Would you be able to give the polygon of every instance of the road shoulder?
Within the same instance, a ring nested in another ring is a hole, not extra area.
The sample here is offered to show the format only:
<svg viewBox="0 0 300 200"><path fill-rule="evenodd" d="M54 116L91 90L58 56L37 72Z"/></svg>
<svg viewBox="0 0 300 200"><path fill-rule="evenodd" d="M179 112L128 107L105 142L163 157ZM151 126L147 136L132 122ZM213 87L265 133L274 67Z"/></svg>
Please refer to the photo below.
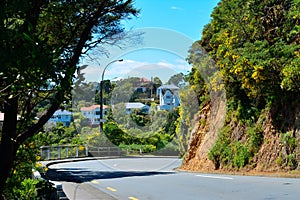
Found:
<svg viewBox="0 0 300 200"><path fill-rule="evenodd" d="M117 199L102 191L94 187L90 184L88 182L84 183L64 182L62 182L63 190L68 198L68 199L75 200L88 200L86 199L93 200L117 200Z"/></svg>

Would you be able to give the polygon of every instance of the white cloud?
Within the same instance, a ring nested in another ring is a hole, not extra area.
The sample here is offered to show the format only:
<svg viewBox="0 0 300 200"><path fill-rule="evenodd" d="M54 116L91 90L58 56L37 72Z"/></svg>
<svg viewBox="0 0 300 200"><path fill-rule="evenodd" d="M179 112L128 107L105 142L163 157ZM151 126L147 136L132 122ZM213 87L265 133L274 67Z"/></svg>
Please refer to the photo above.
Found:
<svg viewBox="0 0 300 200"><path fill-rule="evenodd" d="M148 63L131 60L125 60L122 62L114 63L108 70L107 68L106 74L107 76L112 77L120 77L125 76L133 70L140 67L148 64Z"/></svg>
<svg viewBox="0 0 300 200"><path fill-rule="evenodd" d="M157 64L157 65L171 68L172 69L176 66L173 64L162 61L155 64Z"/></svg>
<svg viewBox="0 0 300 200"><path fill-rule="evenodd" d="M188 64L186 60L182 59L176 59L175 62L183 64Z"/></svg>
<svg viewBox="0 0 300 200"><path fill-rule="evenodd" d="M101 73L100 68L101 67L97 66L88 65L85 69L80 72L85 74L84 75L84 76L86 80L86 82L99 81L101 76Z"/></svg>
<svg viewBox="0 0 300 200"><path fill-rule="evenodd" d="M168 81L171 76L178 73L185 73L190 70L191 66L187 62L182 59L178 59L173 61L172 63L165 60L154 63L147 62L143 62L132 60L127 60L127 59L122 62L117 62L113 63L107 68L105 72L104 79L113 79L117 77L125 78L134 76L147 78L151 80L151 77L158 77L164 82ZM98 66L88 66L84 71L87 82L94 81L99 81L102 73L102 69Z"/></svg>
<svg viewBox="0 0 300 200"><path fill-rule="evenodd" d="M182 10L182 8L175 6L171 6L170 9L175 10Z"/></svg>

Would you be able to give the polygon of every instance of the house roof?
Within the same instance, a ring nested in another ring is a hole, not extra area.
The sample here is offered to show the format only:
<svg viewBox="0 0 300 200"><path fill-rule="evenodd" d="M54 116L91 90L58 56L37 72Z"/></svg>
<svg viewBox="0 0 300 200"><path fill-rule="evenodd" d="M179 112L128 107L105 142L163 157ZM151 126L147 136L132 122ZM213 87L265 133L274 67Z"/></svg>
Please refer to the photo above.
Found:
<svg viewBox="0 0 300 200"><path fill-rule="evenodd" d="M125 103L126 109L140 109L146 106L148 106L144 104L139 102L128 102L130 103Z"/></svg>
<svg viewBox="0 0 300 200"><path fill-rule="evenodd" d="M176 90L177 88L177 90L181 89L173 84L169 84L171 85L163 85L156 89L165 89Z"/></svg>
<svg viewBox="0 0 300 200"><path fill-rule="evenodd" d="M113 82L121 81L123 78L119 77L115 77L115 78L110 81Z"/></svg>
<svg viewBox="0 0 300 200"><path fill-rule="evenodd" d="M68 110L64 110L58 109L60 110L55 111L54 115L53 113L54 117L56 115L72 115L72 112L66 111Z"/></svg>
<svg viewBox="0 0 300 200"><path fill-rule="evenodd" d="M83 107L79 110L84 111L92 111L98 108L100 109L100 105L93 105L88 107ZM105 109L109 107L107 105L103 105L103 109Z"/></svg>
<svg viewBox="0 0 300 200"><path fill-rule="evenodd" d="M148 83L152 81L148 79L143 77L144 78L140 78L140 81L143 82L147 82Z"/></svg>

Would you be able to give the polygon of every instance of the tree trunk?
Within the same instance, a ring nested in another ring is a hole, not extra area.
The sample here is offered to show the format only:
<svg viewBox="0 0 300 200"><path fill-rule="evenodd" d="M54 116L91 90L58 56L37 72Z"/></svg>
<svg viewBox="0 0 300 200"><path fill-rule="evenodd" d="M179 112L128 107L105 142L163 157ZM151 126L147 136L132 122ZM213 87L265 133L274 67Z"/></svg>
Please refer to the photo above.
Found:
<svg viewBox="0 0 300 200"><path fill-rule="evenodd" d="M18 147L19 146L16 142L15 138L16 136L17 122L18 99L18 98L14 97L10 99L6 99L5 103L4 104L4 120L2 130L2 134L0 146L0 180L0 199L4 199L3 193L7 179L11 173L11 171Z"/></svg>

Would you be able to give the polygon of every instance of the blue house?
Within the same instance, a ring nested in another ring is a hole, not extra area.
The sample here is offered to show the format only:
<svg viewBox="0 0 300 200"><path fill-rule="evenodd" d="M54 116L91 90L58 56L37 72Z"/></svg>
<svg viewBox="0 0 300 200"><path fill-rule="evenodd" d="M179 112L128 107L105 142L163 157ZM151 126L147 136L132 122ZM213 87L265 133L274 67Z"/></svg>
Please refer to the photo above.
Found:
<svg viewBox="0 0 300 200"><path fill-rule="evenodd" d="M133 111L131 110L137 109L141 109L142 112L146 114L149 114L150 112L150 106L144 104L139 102L127 102L129 103L125 103L126 110L126 114L129 114Z"/></svg>
<svg viewBox="0 0 300 200"><path fill-rule="evenodd" d="M50 118L48 122L53 123L55 126L57 122L61 122L65 125L63 126L69 126L72 120L72 112L66 111L68 110L62 110L60 109L56 111L55 112L51 118Z"/></svg>
<svg viewBox="0 0 300 200"><path fill-rule="evenodd" d="M157 89L157 94L159 97L160 102L159 106L159 110L169 110L169 111L175 108L176 107L180 106L179 91L180 88L172 84L170 85L163 85L158 88Z"/></svg>

